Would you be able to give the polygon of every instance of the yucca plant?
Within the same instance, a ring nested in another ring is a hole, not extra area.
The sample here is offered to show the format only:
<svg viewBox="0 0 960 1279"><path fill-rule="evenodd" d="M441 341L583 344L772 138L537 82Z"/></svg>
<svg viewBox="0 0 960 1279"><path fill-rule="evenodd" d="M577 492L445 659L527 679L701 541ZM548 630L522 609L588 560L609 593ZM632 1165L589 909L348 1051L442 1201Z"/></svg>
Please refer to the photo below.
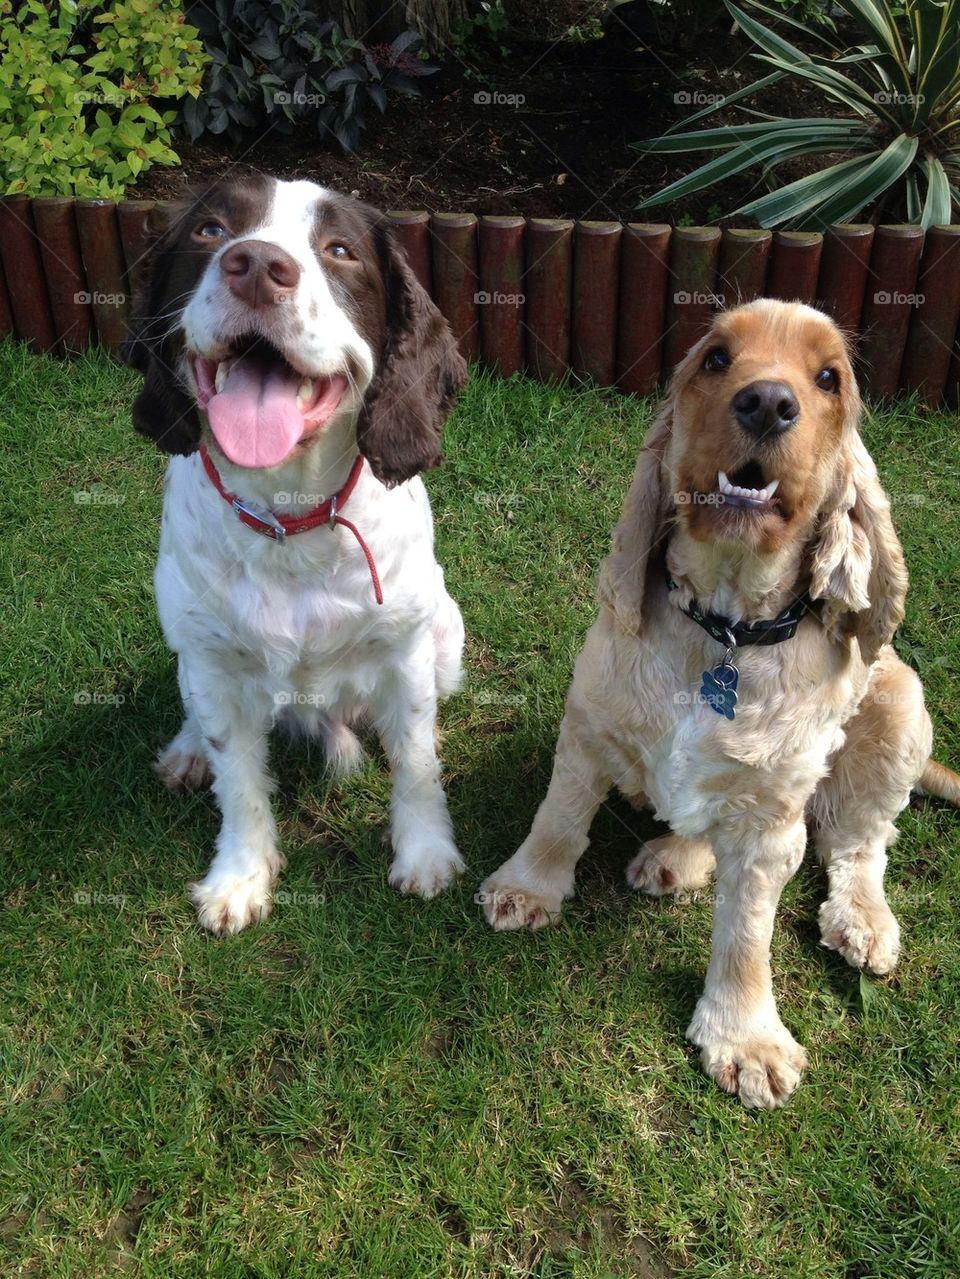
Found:
<svg viewBox="0 0 960 1279"><path fill-rule="evenodd" d="M687 119L685 126L790 76L812 84L842 109L832 117L787 118L750 110L751 123L670 134L637 145L646 153L716 151L721 153L641 203L640 208L675 200L722 181L760 163L769 186L776 181L776 169L787 160L820 155L837 157L828 167L778 186L732 212L752 215L761 225L818 228L857 217L868 205L898 203L898 215L926 226L949 223L960 197L960 0L909 0L897 5L881 0L833 0L860 32L860 43L840 50L831 36L813 30L775 10L749 0L749 12L723 0L739 27L760 51L752 55L773 68L766 76ZM802 30L826 47L823 53L807 54L753 16L758 12Z"/></svg>

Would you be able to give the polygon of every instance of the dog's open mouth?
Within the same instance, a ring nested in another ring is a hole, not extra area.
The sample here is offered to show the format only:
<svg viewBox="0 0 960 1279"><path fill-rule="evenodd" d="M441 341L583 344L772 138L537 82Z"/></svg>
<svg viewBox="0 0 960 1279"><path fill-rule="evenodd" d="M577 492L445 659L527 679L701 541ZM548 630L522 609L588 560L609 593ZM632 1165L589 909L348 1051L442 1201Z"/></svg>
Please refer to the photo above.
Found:
<svg viewBox="0 0 960 1279"><path fill-rule="evenodd" d="M722 497L724 505L739 508L761 511L771 510L774 505L774 497L781 481L775 478L765 483L762 469L757 462L751 461L728 477L724 471L719 471L717 490Z"/></svg>
<svg viewBox="0 0 960 1279"><path fill-rule="evenodd" d="M323 377L308 377L293 367L269 341L259 336L236 340L230 354L220 360L194 358L198 406L206 412L211 429L226 458L238 465L252 468L277 466L289 456L302 440L330 419L344 398L348 385L346 376L339 373Z"/></svg>

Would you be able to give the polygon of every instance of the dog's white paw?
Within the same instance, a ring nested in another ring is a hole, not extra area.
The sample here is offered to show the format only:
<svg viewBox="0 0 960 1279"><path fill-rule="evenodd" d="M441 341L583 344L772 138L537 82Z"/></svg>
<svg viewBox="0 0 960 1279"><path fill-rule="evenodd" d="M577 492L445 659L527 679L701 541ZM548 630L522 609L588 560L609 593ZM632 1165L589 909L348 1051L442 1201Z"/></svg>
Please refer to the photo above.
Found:
<svg viewBox="0 0 960 1279"><path fill-rule="evenodd" d="M438 843L434 846L415 852L397 853L390 867L388 878L389 885L404 894L416 895L426 899L433 898L458 878L466 868L462 858L453 844Z"/></svg>
<svg viewBox="0 0 960 1279"><path fill-rule="evenodd" d="M777 1018L770 1018L761 1026L747 1028L741 1033L710 1029L711 1012L702 1013L700 1004L687 1031L687 1038L700 1048L703 1069L724 1091L739 1097L745 1107L770 1109L782 1106L795 1091L807 1062L806 1052Z"/></svg>
<svg viewBox="0 0 960 1279"><path fill-rule="evenodd" d="M197 909L200 924L216 935L228 935L236 933L249 925L263 920L269 915L272 905L272 888L275 877L267 867L248 876L209 874L204 880L190 885L192 899Z"/></svg>
<svg viewBox="0 0 960 1279"><path fill-rule="evenodd" d="M866 969L878 975L886 974L894 968L898 960L900 945L900 931L898 922L886 903L858 906L848 901L831 897L820 907L819 918L822 942L826 947L839 953L853 967Z"/></svg>
<svg viewBox="0 0 960 1279"><path fill-rule="evenodd" d="M182 730L160 754L153 768L166 787L172 791L194 791L210 784L212 776L201 736L190 730Z"/></svg>
<svg viewBox="0 0 960 1279"><path fill-rule="evenodd" d="M646 842L625 869L629 887L653 896L663 896L701 888L707 885L714 863L714 857L710 845L705 841L694 841L670 834Z"/></svg>

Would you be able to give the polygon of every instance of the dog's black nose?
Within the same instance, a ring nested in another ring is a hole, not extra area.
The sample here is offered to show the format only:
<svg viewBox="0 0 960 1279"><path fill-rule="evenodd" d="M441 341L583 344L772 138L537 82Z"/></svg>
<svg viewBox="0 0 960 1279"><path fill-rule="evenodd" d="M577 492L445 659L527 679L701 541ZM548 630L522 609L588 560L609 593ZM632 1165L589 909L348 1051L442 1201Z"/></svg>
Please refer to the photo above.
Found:
<svg viewBox="0 0 960 1279"><path fill-rule="evenodd" d="M800 414L800 406L792 390L786 383L768 380L759 380L751 383L737 392L731 402L731 409L738 423L745 431L758 438L766 436L773 438L796 424Z"/></svg>

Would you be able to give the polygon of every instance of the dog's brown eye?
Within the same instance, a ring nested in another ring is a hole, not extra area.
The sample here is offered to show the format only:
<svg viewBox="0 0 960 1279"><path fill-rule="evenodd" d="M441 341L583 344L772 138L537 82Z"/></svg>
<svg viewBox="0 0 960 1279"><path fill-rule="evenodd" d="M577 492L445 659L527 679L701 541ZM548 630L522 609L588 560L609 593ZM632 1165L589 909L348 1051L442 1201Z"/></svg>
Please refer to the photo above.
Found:
<svg viewBox="0 0 960 1279"><path fill-rule="evenodd" d="M333 243L326 246L324 252L338 260L350 260L352 255L349 249L341 243Z"/></svg>
<svg viewBox="0 0 960 1279"><path fill-rule="evenodd" d="M220 239L227 236L226 228L218 222L214 221L207 221L198 225L194 233L198 238L210 240Z"/></svg>
<svg viewBox="0 0 960 1279"><path fill-rule="evenodd" d="M729 367L732 361L728 351L725 348L719 347L710 351L704 359L703 368L708 371L721 371Z"/></svg>
<svg viewBox="0 0 960 1279"><path fill-rule="evenodd" d="M835 370L828 368L823 368L817 375L815 379L816 385L821 389L828 392L836 392L839 388L839 380Z"/></svg>

